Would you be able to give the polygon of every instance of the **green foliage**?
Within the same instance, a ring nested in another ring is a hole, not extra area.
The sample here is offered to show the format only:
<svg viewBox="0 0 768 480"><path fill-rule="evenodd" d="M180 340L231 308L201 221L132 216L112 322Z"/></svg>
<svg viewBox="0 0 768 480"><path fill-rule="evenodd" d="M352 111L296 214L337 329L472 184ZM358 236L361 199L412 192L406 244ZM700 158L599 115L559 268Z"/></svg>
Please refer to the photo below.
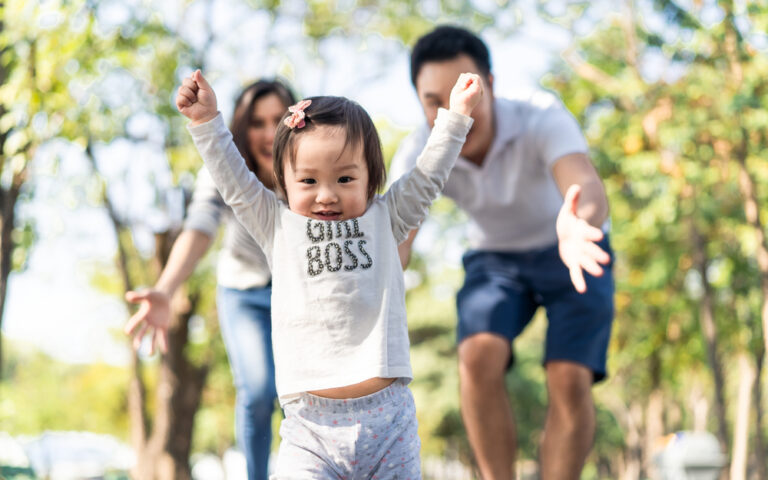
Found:
<svg viewBox="0 0 768 480"><path fill-rule="evenodd" d="M316 0L307 3L307 11L304 16L305 34L318 41L330 35L337 34L350 36L373 32L386 37L397 38L407 45L413 44L417 38L433 27L435 23L452 21L479 28L493 24L493 15L508 7L507 2L499 2L489 7L491 11L480 11L471 2L442 0L435 5L426 6L423 2L414 2L405 0L387 1L364 0L356 1L330 1Z"/></svg>
<svg viewBox="0 0 768 480"><path fill-rule="evenodd" d="M598 465L611 464L628 449L622 412L634 402L644 403L651 392L662 390L666 396L665 428L679 429L692 427L691 391L713 391L700 324L703 286L711 288L719 344L727 372L737 352L756 351L762 344L760 275L754 229L746 223L737 159L741 158L755 183L760 219L768 219L768 55L749 39L768 31L768 6L753 1L714 24L702 21L704 6L728 13L731 2L694 2L685 8L669 0L630 1L632 17L595 14L600 2L538 2L539 15L574 32L583 32L542 83L558 93L583 126L610 200L617 289L614 333L609 353L609 380L596 388L598 435L586 478L598 477ZM13 0L2 3L4 27L0 33L0 65L7 74L0 88L3 187L13 173L23 172L38 147L53 138L66 138L82 148L123 138L140 143L127 126L137 115L149 115L162 125L163 146L175 183L201 165L171 100L181 70L202 66L213 40L195 48L145 4L134 7L123 24L110 29L98 23L99 2L69 1L28 2ZM462 281L460 270L436 271L432 255L441 256L447 243L462 235L466 217L444 198L431 208L440 233L431 253L413 258L410 274L420 277L420 286L408 292L408 313L420 431L425 453L470 460L458 403L454 296ZM125 406L128 372L107 365L65 366L39 355L13 351L7 370L12 379L0 396L0 428L18 435L48 429L84 429L127 437ZM275 0L249 0L247 4L272 16L298 18L312 49L334 37L363 42L367 35L381 35L409 45L436 23L450 22L509 34L521 24L500 22L502 16L522 10L512 2L310 1L296 14L295 5ZM199 301L186 355L195 365L210 364L208 381L196 419L194 449L221 453L234 442L234 388L215 320L213 259L208 257L186 285L188 294ZM540 316L515 346L516 365L506 379L517 416L521 459L535 459L547 402L541 365L544 321ZM131 226L127 223L118 237L129 248L128 273L134 284L151 285L157 272L150 257L134 248ZM14 231L14 268L22 268L34 241L34 226L26 223ZM376 118L387 160L406 134L383 118ZM93 267L93 284L120 296L123 282L112 268ZM106 182L97 176L88 186L91 198L101 201ZM151 412L157 372L147 368ZM699 253L710 261L703 277L695 262ZM728 380L726 398L731 404L735 382ZM704 239L700 253L693 242L694 232ZM81 414L71 416L70 405L84 406Z"/></svg>
<svg viewBox="0 0 768 480"><path fill-rule="evenodd" d="M4 466L0 465L0 479L7 480L34 480L37 478L34 472L31 467L16 467Z"/></svg>
<svg viewBox="0 0 768 480"><path fill-rule="evenodd" d="M126 414L126 399L129 374L128 369L101 364L81 365L63 364L41 353L29 349L15 348L12 343L9 350L7 374L8 382L0 398L0 429L13 435L36 434L46 430L78 430L109 434L126 440L128 429L128 420Z"/></svg>
<svg viewBox="0 0 768 480"><path fill-rule="evenodd" d="M712 289L718 334L717 347L729 365L731 354L754 347L753 332L760 336L760 286L755 261L754 231L745 225L744 202L739 186L738 155L753 159L765 152L764 118L766 55L757 53L739 33L738 65L725 46L728 33L736 30L732 17L706 28L699 20L700 8L683 9L672 1L654 1L664 30L653 30L654 23L632 18L598 28L576 44L581 61L570 59L570 65L561 64L546 80L546 84L558 92L584 125L598 170L604 179L611 206L613 245L616 251L617 313L609 360L615 378L607 390L628 404L659 388L669 394L668 403L683 408L682 424L670 422L668 428L691 428L687 394L698 384L711 392L712 388L699 321L704 281ZM754 6L739 15L742 25L757 25L766 17L767 8ZM697 269L694 230L703 238L703 252L710 262L704 279ZM747 163L761 193L768 189L762 167ZM600 438L595 451L611 458ZM600 73L582 76L585 64ZM762 202L763 219L768 212ZM728 8L725 1L716 8Z"/></svg>

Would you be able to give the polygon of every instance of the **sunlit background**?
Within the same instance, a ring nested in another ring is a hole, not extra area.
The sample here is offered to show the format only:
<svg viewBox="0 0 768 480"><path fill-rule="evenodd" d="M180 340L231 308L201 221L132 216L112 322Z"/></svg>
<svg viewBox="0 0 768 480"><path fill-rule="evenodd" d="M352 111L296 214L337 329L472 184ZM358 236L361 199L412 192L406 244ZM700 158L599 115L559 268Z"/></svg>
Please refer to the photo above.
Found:
<svg viewBox="0 0 768 480"><path fill-rule="evenodd" d="M764 2L629 0L623 2L529 1L273 1L204 0L192 1L0 0L0 299L1 303L0 474L10 478L124 478L138 459L150 463L168 454L177 470L161 478L244 478L244 462L234 449L234 392L215 314L215 247L189 281L177 314L188 331L181 370L174 371L145 348L136 357L121 330L131 311L122 300L125 290L153 284L183 218L185 204L201 161L171 100L179 81L199 67L215 87L223 114L228 120L236 92L255 78L278 76L289 80L300 97L323 94L345 95L361 103L376 120L388 162L401 139L424 120L409 75L409 46L438 23L456 23L476 30L490 47L496 96L557 95L580 121L609 194L617 287L614 331L609 356L609 379L595 388L599 432L583 478L629 479L660 478L659 456L684 432L710 432L724 456L724 475L732 479L768 479L763 327L768 321L768 48L768 7ZM471 455L459 415L453 297L462 280L464 216L442 198L416 242L416 257L406 273L414 382L426 478L474 478ZM537 445L546 411L546 392L541 361L545 317L541 314L515 345L518 362L507 381L518 422L520 478L535 478ZM183 412L170 428L191 438L191 451L174 451L150 440L168 435L155 420L174 408L155 394L171 373L179 379L179 392L200 397L200 406Z"/></svg>

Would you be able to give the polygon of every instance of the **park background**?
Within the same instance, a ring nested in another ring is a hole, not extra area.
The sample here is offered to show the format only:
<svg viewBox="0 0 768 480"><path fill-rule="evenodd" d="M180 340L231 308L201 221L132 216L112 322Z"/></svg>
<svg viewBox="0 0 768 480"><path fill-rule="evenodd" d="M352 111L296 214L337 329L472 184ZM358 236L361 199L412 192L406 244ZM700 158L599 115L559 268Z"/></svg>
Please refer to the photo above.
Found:
<svg viewBox="0 0 768 480"><path fill-rule="evenodd" d="M237 90L256 77L279 75L294 85L298 95L339 94L358 100L372 115L382 136L387 162L403 137L423 120L409 77L408 50L416 38L440 23L456 23L478 31L491 48L496 95L556 94L581 123L609 197L616 283L616 314L609 354L609 379L595 387L599 432L583 478L638 479L654 475L653 457L677 431L713 432L728 461L722 478L767 480L766 441L765 325L768 320L768 65L768 7L765 2L696 0L557 1L457 0L402 1L158 0L0 0L0 392L0 429L24 444L46 432L79 431L110 435L131 446L137 455L136 478L190 478L190 455L222 455L233 446L233 388L215 314L215 253L208 256L176 298L170 353L164 357L132 352L121 329L132 309L121 300L126 290L153 284L181 224L200 159L173 104L175 87L197 67L211 79L226 119ZM453 297L462 280L463 216L447 199L440 199L417 242L415 258L406 273L409 323L423 458L443 461L438 478L449 478L445 465L471 476L471 456L459 412ZM516 345L517 365L507 380L518 423L520 473L533 475L538 441L546 412L546 392L541 361L545 319L541 312Z"/></svg>

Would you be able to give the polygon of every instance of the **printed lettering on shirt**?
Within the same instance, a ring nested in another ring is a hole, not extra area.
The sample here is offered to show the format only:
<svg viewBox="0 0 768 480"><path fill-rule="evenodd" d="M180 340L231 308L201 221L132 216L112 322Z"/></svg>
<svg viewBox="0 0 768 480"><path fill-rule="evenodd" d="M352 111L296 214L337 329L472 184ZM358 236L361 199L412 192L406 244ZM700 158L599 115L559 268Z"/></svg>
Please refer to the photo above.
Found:
<svg viewBox="0 0 768 480"><path fill-rule="evenodd" d="M321 259L321 251L319 246L312 246L307 250L308 266L308 274L311 276L315 276L320 274L323 270L323 263Z"/></svg>
<svg viewBox="0 0 768 480"><path fill-rule="evenodd" d="M337 272L341 270L352 271L358 268L367 269L373 265L373 259L363 246L368 242L364 238L366 233L360 231L360 227L357 219L333 222L308 219L306 229L307 238L314 244L307 249L306 256L308 261L307 266L307 271L310 276L317 276L324 272ZM316 244L327 241L324 248ZM366 259L362 264L361 259Z"/></svg>

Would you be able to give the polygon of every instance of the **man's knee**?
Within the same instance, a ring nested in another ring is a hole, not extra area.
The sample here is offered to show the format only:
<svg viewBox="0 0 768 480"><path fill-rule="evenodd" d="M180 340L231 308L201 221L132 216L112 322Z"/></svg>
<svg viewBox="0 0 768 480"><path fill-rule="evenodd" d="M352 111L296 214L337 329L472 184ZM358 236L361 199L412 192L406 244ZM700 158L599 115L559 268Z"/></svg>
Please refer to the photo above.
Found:
<svg viewBox="0 0 768 480"><path fill-rule="evenodd" d="M593 404L591 390L593 378L593 373L589 368L576 363L561 361L549 361L546 366L547 374L547 382L551 406L563 406L565 411L576 412L582 408L592 408Z"/></svg>
<svg viewBox="0 0 768 480"><path fill-rule="evenodd" d="M495 334L485 333L479 333L466 338L459 344L458 350L460 375L462 380L473 383L483 383L503 381L511 353L511 348L508 340Z"/></svg>

